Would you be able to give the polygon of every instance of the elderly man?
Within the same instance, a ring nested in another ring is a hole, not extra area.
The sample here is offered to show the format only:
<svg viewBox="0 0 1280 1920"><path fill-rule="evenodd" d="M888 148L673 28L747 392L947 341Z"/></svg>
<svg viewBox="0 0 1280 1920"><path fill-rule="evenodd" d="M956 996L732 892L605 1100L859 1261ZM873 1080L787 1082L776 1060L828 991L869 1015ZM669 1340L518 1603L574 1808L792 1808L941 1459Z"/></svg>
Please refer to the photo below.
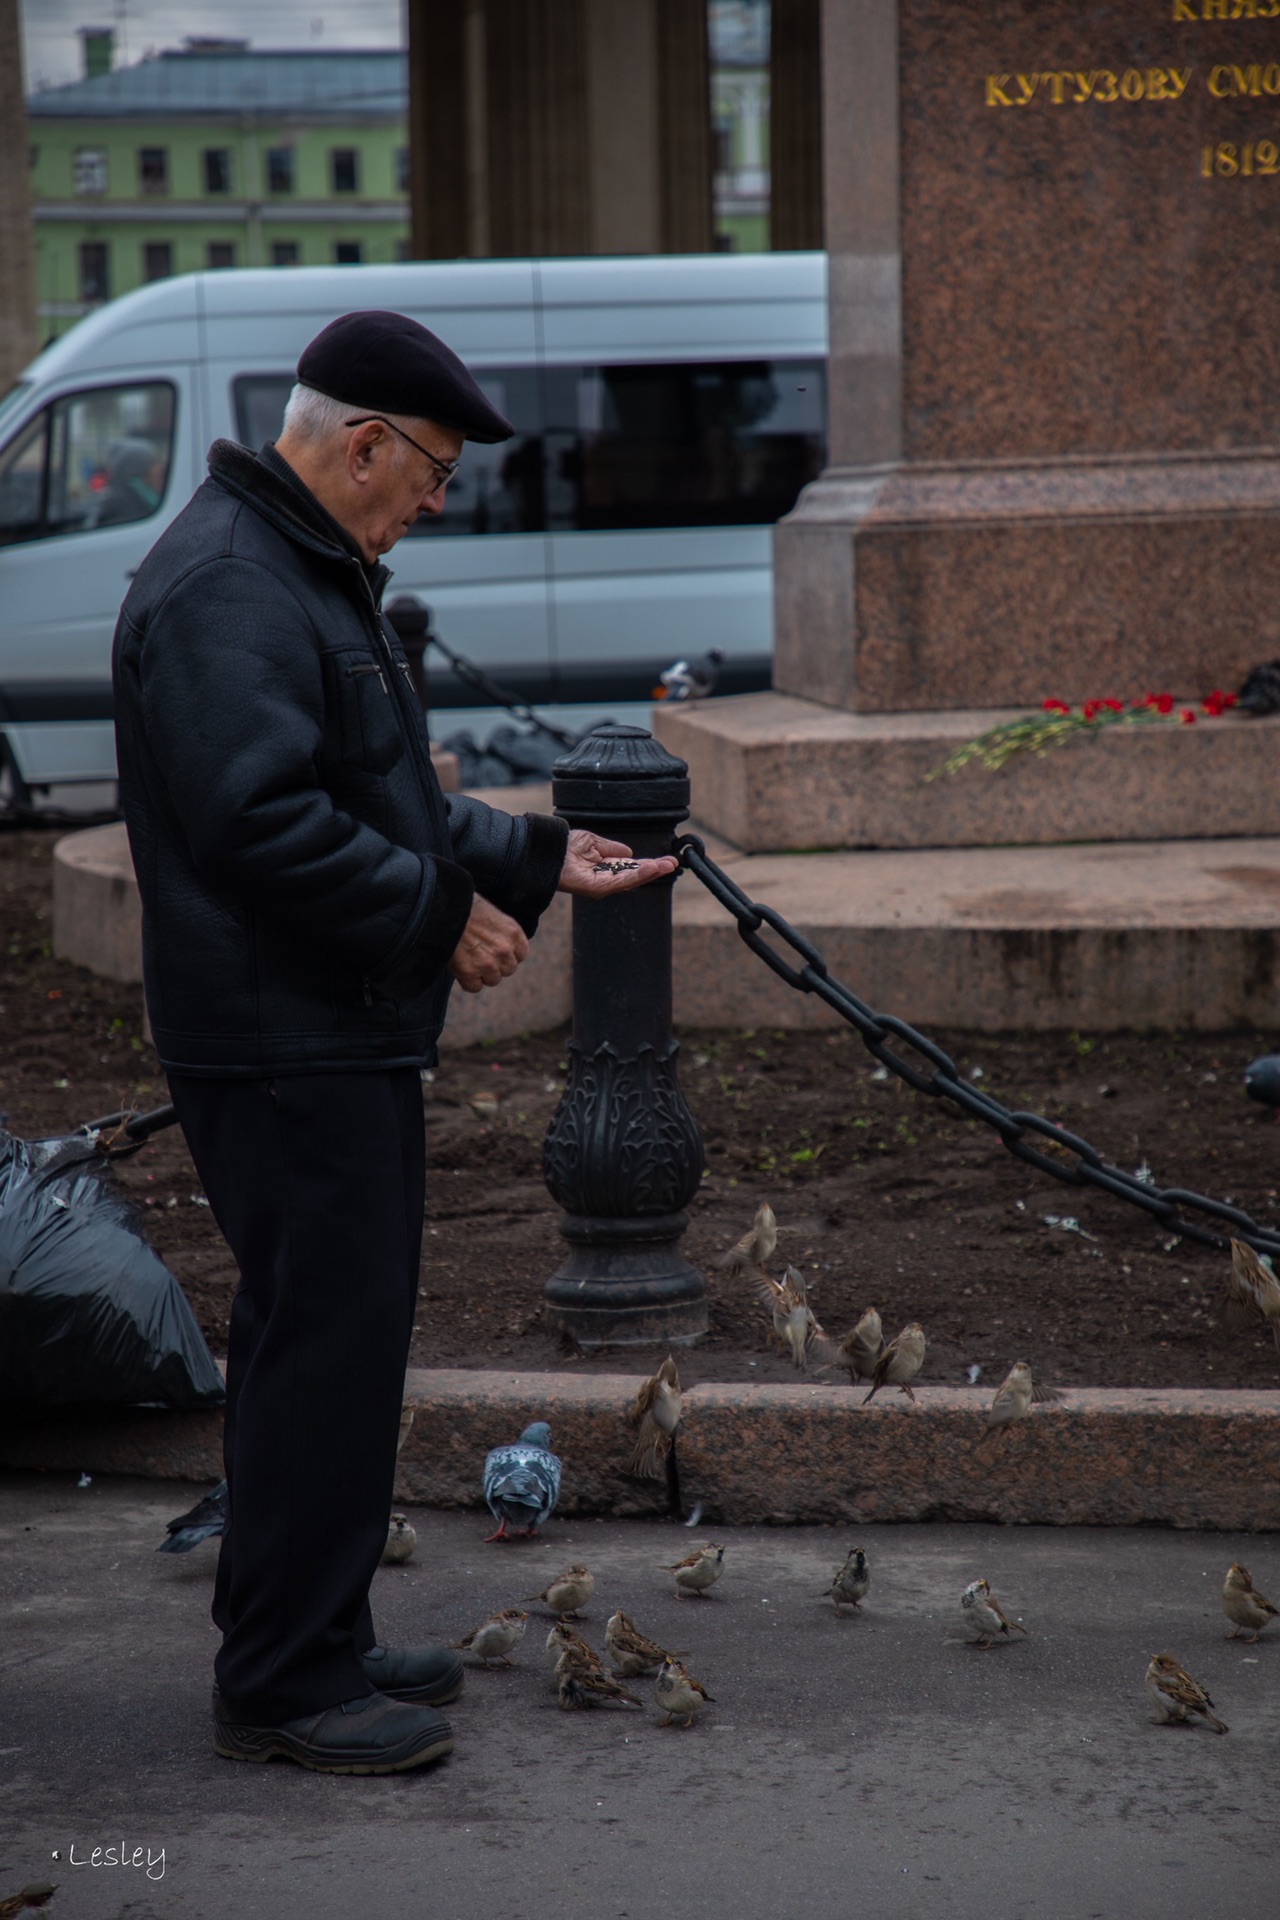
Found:
<svg viewBox="0 0 1280 1920"><path fill-rule="evenodd" d="M303 352L280 440L257 455L225 441L212 446L209 477L144 560L121 611L114 660L120 786L144 913L144 973L152 1032L195 1163L241 1274L229 1328L225 1466L231 1496L212 1609L224 1637L215 1663L214 1746L229 1759L285 1757L326 1772L393 1772L421 1766L452 1750L452 1728L438 1710L462 1691L461 1662L443 1647L379 1647L368 1602L386 1531L424 1217L424 1124L419 1070L433 1061L452 979L469 992L496 985L516 969L554 891L601 894L670 874L674 860L643 861L626 873L595 871L628 849L538 815L511 816L439 789L406 660L378 611L388 573L379 561L421 513L438 513L466 439L495 443L512 432L453 354L418 323L391 313L355 313L332 323Z"/></svg>

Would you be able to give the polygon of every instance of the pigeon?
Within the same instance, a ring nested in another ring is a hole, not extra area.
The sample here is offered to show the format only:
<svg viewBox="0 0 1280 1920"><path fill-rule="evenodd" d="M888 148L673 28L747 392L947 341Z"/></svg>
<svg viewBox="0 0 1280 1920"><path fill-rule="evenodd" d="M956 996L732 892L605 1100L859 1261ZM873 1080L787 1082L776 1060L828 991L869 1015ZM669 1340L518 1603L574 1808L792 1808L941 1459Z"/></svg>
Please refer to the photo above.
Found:
<svg viewBox="0 0 1280 1920"><path fill-rule="evenodd" d="M1007 1644L1012 1631L1026 1634L1026 1629L1019 1623L1009 1619L992 1594L988 1581L983 1578L968 1584L961 1594L960 1606L965 1623L974 1633L974 1646L988 1650L1000 1635Z"/></svg>
<svg viewBox="0 0 1280 1920"><path fill-rule="evenodd" d="M457 1643L451 1643L452 1650L473 1652L487 1668L495 1660L512 1667L515 1663L508 1657L524 1635L527 1616L521 1609L508 1608L494 1615L469 1632Z"/></svg>
<svg viewBox="0 0 1280 1920"><path fill-rule="evenodd" d="M661 1479L681 1414L682 1396L679 1374L673 1357L669 1354L656 1373L641 1385L629 1416L631 1421L639 1430L629 1471L634 1476Z"/></svg>
<svg viewBox="0 0 1280 1920"><path fill-rule="evenodd" d="M1186 1722L1189 1714L1199 1715L1221 1735L1230 1730L1212 1711L1213 1703L1209 1695L1180 1665L1172 1655L1166 1653L1152 1656L1145 1675L1146 1692L1159 1712L1162 1723Z"/></svg>
<svg viewBox="0 0 1280 1920"><path fill-rule="evenodd" d="M670 1726L675 1717L683 1716L686 1729L692 1725L694 1714L706 1703L714 1704L713 1698L699 1681L695 1680L680 1660L668 1656L659 1669L655 1684L655 1695L659 1707L667 1716L661 1725Z"/></svg>
<svg viewBox="0 0 1280 1920"><path fill-rule="evenodd" d="M1227 1283L1227 1299L1223 1318L1230 1329L1237 1330L1258 1314L1271 1329L1280 1349L1280 1283L1264 1260L1247 1243L1231 1238L1232 1270Z"/></svg>
<svg viewBox="0 0 1280 1920"><path fill-rule="evenodd" d="M382 1553L382 1562L390 1564L403 1564L409 1560L416 1546L416 1533L402 1512L393 1512L390 1519L387 1542Z"/></svg>
<svg viewBox="0 0 1280 1920"><path fill-rule="evenodd" d="M1275 1109L1280 1109L1280 1054L1272 1054L1259 1057L1247 1066L1244 1073L1244 1084L1247 1097Z"/></svg>
<svg viewBox="0 0 1280 1920"><path fill-rule="evenodd" d="M660 686L653 690L653 698L675 701L689 701L707 697L714 692L725 657L721 649L713 648L703 655L679 660L659 675Z"/></svg>
<svg viewBox="0 0 1280 1920"><path fill-rule="evenodd" d="M922 1367L926 1349L926 1338L919 1323L910 1323L881 1352L873 1370L873 1385L862 1404L867 1404L884 1385L896 1385L914 1404L915 1396L910 1383Z"/></svg>
<svg viewBox="0 0 1280 1920"><path fill-rule="evenodd" d="M869 1569L866 1555L862 1547L854 1547L849 1552L842 1566L838 1569L827 1593L833 1600L838 1615L842 1604L848 1604L858 1610L860 1602L868 1590L870 1582Z"/></svg>
<svg viewBox="0 0 1280 1920"><path fill-rule="evenodd" d="M527 1426L516 1443L491 1449L486 1458L483 1477L483 1495L499 1527L486 1540L506 1540L509 1524L523 1537L533 1538L555 1508L560 1488L561 1460L550 1450L551 1432L548 1423L539 1421Z"/></svg>
<svg viewBox="0 0 1280 1920"><path fill-rule="evenodd" d="M1222 1609L1234 1626L1228 1638L1236 1638L1247 1631L1247 1639L1255 1642L1270 1619L1280 1615L1280 1611L1255 1587L1248 1571L1238 1563L1232 1563L1225 1579L1221 1597Z"/></svg>
<svg viewBox="0 0 1280 1920"><path fill-rule="evenodd" d="M167 1523L168 1538L157 1547L156 1551L168 1553L186 1553L205 1540L223 1534L228 1520L228 1484L224 1479L189 1511Z"/></svg>
<svg viewBox="0 0 1280 1920"><path fill-rule="evenodd" d="M1255 667L1247 674L1237 696L1237 706L1247 714L1259 716L1280 711L1280 660L1274 660Z"/></svg>

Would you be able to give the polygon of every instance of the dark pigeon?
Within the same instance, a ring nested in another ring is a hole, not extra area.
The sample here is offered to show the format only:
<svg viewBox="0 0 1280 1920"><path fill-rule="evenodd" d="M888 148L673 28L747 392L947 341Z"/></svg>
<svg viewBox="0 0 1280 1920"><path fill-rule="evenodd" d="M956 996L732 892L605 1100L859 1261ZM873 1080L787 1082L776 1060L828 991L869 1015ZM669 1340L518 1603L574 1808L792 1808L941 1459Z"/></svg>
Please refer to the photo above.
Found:
<svg viewBox="0 0 1280 1920"><path fill-rule="evenodd" d="M1258 716L1280 712L1280 659L1254 667L1247 675L1238 693L1237 706L1250 715Z"/></svg>
<svg viewBox="0 0 1280 1920"><path fill-rule="evenodd" d="M190 1511L167 1523L168 1538L155 1550L168 1553L186 1553L205 1540L224 1533L228 1515L228 1486L225 1479L200 1500Z"/></svg>
<svg viewBox="0 0 1280 1920"><path fill-rule="evenodd" d="M1280 1109L1280 1053L1259 1057L1246 1067L1244 1075L1245 1090L1248 1097L1274 1109Z"/></svg>
<svg viewBox="0 0 1280 1920"><path fill-rule="evenodd" d="M508 1539L508 1525L526 1537L534 1537L555 1507L560 1487L561 1461L550 1449L551 1431L547 1422L535 1422L524 1430L515 1444L493 1448L486 1457L483 1478L484 1497L498 1525L495 1533L487 1537L490 1541Z"/></svg>

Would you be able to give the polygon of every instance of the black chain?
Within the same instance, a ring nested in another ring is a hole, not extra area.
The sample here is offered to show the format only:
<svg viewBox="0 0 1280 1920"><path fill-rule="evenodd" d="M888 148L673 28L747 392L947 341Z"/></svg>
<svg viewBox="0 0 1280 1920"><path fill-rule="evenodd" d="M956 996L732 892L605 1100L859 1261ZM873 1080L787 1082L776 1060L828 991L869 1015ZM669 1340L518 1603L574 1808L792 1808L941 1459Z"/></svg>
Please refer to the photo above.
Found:
<svg viewBox="0 0 1280 1920"><path fill-rule="evenodd" d="M575 745L577 736L544 720L511 690L503 687L441 639L434 630L428 630L425 644L435 647L447 660L457 677L488 701L501 707L521 721L565 748Z"/></svg>
<svg viewBox="0 0 1280 1920"><path fill-rule="evenodd" d="M742 939L782 980L800 992L814 993L856 1028L872 1057L918 1092L948 1101L994 1129L1012 1155L1071 1187L1092 1186L1137 1206L1174 1233L1223 1250L1230 1238L1184 1218L1178 1208L1188 1208L1229 1225L1232 1235L1261 1253L1280 1254L1280 1231L1258 1225L1247 1213L1229 1204L1180 1188L1164 1188L1110 1164L1084 1139L1038 1114L1012 1110L961 1078L955 1062L935 1043L900 1018L875 1011L829 973L821 954L774 909L751 900L708 855L700 838L690 835L676 840L675 854L735 919ZM803 964L795 965L762 937L761 927L770 927ZM918 1057L923 1066L901 1056L894 1041ZM1045 1152L1032 1139L1043 1139L1056 1152Z"/></svg>

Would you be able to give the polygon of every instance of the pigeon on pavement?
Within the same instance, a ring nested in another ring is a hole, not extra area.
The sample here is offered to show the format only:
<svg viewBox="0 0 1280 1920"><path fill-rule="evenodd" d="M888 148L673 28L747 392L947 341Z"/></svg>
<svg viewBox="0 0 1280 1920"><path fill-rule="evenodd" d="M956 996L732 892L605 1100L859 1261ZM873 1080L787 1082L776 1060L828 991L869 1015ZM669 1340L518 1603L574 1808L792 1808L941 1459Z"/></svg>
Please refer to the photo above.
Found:
<svg viewBox="0 0 1280 1920"><path fill-rule="evenodd" d="M205 1540L220 1535L224 1532L228 1516L228 1485L225 1479L201 1499L190 1511L166 1523L168 1537L155 1551L167 1553L186 1553Z"/></svg>
<svg viewBox="0 0 1280 1920"><path fill-rule="evenodd" d="M560 1488L561 1460L550 1450L551 1432L548 1423L539 1421L529 1425L514 1444L496 1447L486 1457L483 1478L483 1495L498 1525L488 1541L509 1539L508 1525L524 1537L533 1538L555 1508Z"/></svg>
<svg viewBox="0 0 1280 1920"><path fill-rule="evenodd" d="M694 700L707 697L714 692L725 657L721 649L713 648L703 655L679 660L659 675L660 687L654 689L654 698L675 701Z"/></svg>
<svg viewBox="0 0 1280 1920"><path fill-rule="evenodd" d="M1259 1057L1247 1066L1244 1073L1246 1097L1280 1111L1280 1054L1272 1054Z"/></svg>

